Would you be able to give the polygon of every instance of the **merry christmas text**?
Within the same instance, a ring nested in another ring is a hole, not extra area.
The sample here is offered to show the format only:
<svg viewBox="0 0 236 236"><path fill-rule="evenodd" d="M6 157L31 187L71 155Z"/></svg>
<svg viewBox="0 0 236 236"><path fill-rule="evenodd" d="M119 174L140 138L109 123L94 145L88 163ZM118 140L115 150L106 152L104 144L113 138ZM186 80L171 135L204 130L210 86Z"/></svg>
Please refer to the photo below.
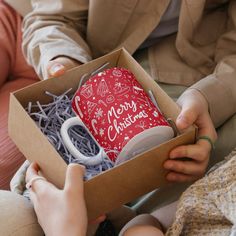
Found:
<svg viewBox="0 0 236 236"><path fill-rule="evenodd" d="M137 112L137 104L133 101L129 102L131 103L127 102L118 106L120 107L116 109L112 106L108 112L108 121L110 125L109 124L108 131L108 137L110 141L114 141L116 139L117 135L136 122L138 119L147 118L148 116L144 110ZM118 123L117 119L121 118L121 116L123 116L124 112L127 112L125 118L124 116L121 122L120 120ZM130 115L130 112L135 114Z"/></svg>

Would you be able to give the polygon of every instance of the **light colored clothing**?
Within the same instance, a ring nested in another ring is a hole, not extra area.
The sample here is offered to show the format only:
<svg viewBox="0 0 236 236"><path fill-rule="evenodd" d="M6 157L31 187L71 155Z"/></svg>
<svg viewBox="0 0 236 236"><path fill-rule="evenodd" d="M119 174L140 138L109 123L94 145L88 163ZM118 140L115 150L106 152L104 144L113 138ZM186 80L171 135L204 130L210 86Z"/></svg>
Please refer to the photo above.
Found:
<svg viewBox="0 0 236 236"><path fill-rule="evenodd" d="M177 32L178 30L179 15L180 13L181 0L171 0L168 7L163 15L160 20L160 22L157 27L153 30L146 40L143 42L139 48L141 49L152 46L160 40L160 38L164 37Z"/></svg>
<svg viewBox="0 0 236 236"><path fill-rule="evenodd" d="M139 0L135 1L95 0L49 0L45 1L39 0L30 1L26 0L5 0L18 11L24 13L28 12L24 21L23 49L28 61L35 69L40 76L46 78L46 70L48 62L55 57L62 55L73 58L83 63L123 46L131 53L135 51L158 25L169 4L170 0ZM236 112L236 13L236 1L232 0L200 0L196 1L190 0L182 0L177 35L166 37L150 49L149 56L152 76L160 82L185 85L198 90L206 97L213 122L217 128ZM33 11L29 10L32 3Z"/></svg>
<svg viewBox="0 0 236 236"><path fill-rule="evenodd" d="M10 92L17 90L35 82L38 79L32 68L28 66L23 56L21 47L22 39L21 35L22 21L21 16L0 0L0 63L1 67L0 80L0 189L9 189L9 183L14 174L23 162L25 158L11 140L8 135L8 130L7 125L9 105L8 106Z"/></svg>
<svg viewBox="0 0 236 236"><path fill-rule="evenodd" d="M33 206L30 201L18 194L6 191L0 190L0 207L1 211L0 216L0 235L5 236L44 236L44 234L40 226L39 226L37 218L34 211Z"/></svg>

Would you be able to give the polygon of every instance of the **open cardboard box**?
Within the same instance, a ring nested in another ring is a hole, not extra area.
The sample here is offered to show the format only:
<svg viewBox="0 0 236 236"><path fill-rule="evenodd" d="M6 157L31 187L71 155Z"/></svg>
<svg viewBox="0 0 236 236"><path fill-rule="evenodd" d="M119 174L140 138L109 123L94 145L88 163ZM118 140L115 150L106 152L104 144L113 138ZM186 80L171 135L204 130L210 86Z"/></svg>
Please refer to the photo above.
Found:
<svg viewBox="0 0 236 236"><path fill-rule="evenodd" d="M125 49L120 49L67 72L64 76L39 82L11 94L10 102L9 125L9 134L25 157L31 161L35 161L40 165L43 175L50 181L60 188L63 187L64 183L66 168L66 164L57 152L25 110L29 101L34 102L38 101L42 104L50 102L49 97L45 95L45 91L49 91L58 95L71 88L76 91L81 76L96 69L106 62L110 62L109 67L123 67L129 69L146 91L151 89L158 102L160 108L166 117L171 118L175 121L180 109L174 102L156 83L130 55ZM89 219L93 219L102 214L110 211L134 199L159 187L168 184L165 179L166 171L162 166L164 161L168 158L169 153L175 146L194 143L195 139L196 130L193 126L189 130L175 138L137 156L133 159L123 163L85 182L85 197L87 205Z"/></svg>

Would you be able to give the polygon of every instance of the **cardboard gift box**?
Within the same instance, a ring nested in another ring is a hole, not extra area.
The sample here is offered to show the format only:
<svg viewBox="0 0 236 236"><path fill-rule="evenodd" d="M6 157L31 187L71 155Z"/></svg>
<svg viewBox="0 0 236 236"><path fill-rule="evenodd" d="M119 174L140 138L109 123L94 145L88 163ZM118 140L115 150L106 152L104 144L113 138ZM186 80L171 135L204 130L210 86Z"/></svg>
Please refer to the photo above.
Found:
<svg viewBox="0 0 236 236"><path fill-rule="evenodd" d="M109 62L109 67L123 67L130 70L135 76L138 81L143 87L145 91L151 89L156 99L161 110L166 117L176 120L179 110L176 104L156 83L132 57L125 49L120 49L69 71L61 77L42 81L12 93L10 99L9 126L9 134L20 150L29 161L35 161L40 165L43 175L50 181L60 188L63 188L66 169L66 164L56 150L37 126L33 119L29 116L25 109L29 102L34 102L38 101L42 104L51 102L49 97L45 95L45 91L49 91L55 94L61 94L70 88L73 88L73 94L76 90L81 76L94 70L103 64ZM85 196L88 212L89 219L93 219L102 214L110 211L124 204L157 188L167 184L165 177L167 173L163 167L163 163L168 157L169 153L174 147L185 144L191 144L195 142L196 128L192 127L180 135L137 156L136 157L100 174L85 182Z"/></svg>

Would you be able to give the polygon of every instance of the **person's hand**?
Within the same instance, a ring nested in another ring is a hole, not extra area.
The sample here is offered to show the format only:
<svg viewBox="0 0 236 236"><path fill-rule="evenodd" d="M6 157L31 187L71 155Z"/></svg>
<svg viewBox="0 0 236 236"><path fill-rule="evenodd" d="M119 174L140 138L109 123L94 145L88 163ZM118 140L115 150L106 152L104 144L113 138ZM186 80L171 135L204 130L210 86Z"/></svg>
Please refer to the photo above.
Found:
<svg viewBox="0 0 236 236"><path fill-rule="evenodd" d="M71 58L67 57L60 56L62 57L58 57L50 61L47 67L48 78L51 78L58 77L64 74L66 71L71 69L82 64L82 63Z"/></svg>
<svg viewBox="0 0 236 236"><path fill-rule="evenodd" d="M53 185L47 181L43 179L39 179L32 182L32 186L30 188L30 199L32 200L36 214L38 218L39 223L47 236L57 235L58 236L70 235L71 236L85 236L87 229L87 214L85 202L84 197L84 185L83 183L84 167L77 164L69 164L67 170L65 184L64 189L60 190ZM39 176L39 166L35 163L30 165L27 171L26 178L26 182L28 182L34 178Z"/></svg>
<svg viewBox="0 0 236 236"><path fill-rule="evenodd" d="M175 182L187 182L194 181L202 177L205 173L206 169L208 165L211 148L211 144L206 140L200 139L193 145L186 145L180 146L174 149L170 153L169 158L164 164L164 168L170 171L166 176L167 180ZM181 95L177 102L181 106L181 111L176 121L177 128L180 130L183 130L195 123L198 127L198 137L204 136L208 136L214 143L217 138L217 134L209 114L208 109L208 104L206 100L202 94L196 90L192 89L187 91ZM181 158L185 158L185 160L181 160Z"/></svg>

